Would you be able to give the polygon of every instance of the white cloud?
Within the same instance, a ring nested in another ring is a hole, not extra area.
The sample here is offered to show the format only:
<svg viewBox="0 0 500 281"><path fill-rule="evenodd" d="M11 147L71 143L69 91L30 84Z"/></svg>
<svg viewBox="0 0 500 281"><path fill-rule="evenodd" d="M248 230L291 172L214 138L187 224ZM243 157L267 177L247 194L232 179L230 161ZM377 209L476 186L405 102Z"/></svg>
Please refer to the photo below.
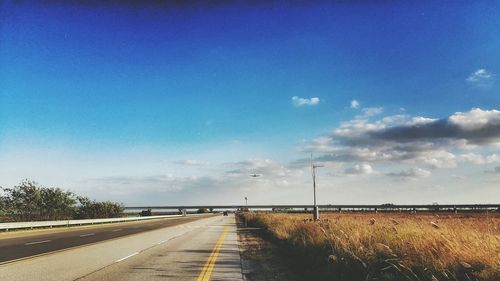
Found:
<svg viewBox="0 0 500 281"><path fill-rule="evenodd" d="M487 70L485 69L478 69L466 78L466 82L472 85L478 86L481 87L490 87L493 81L493 74Z"/></svg>
<svg viewBox="0 0 500 281"><path fill-rule="evenodd" d="M441 150L433 150L425 151L421 152L419 156L413 162L421 162L426 164L432 168L452 168L457 166L457 162L459 158L454 154L443 149Z"/></svg>
<svg viewBox="0 0 500 281"><path fill-rule="evenodd" d="M452 115L448 119L449 123L457 126L464 130L470 131L482 129L486 126L496 126L500 125L500 111L496 110L482 110L478 108L474 108L468 112L458 112Z"/></svg>
<svg viewBox="0 0 500 281"><path fill-rule="evenodd" d="M431 172L427 170L416 167L417 168L413 168L406 170L398 172L387 173L386 175L392 177L406 179L412 179L428 177L431 175Z"/></svg>
<svg viewBox="0 0 500 281"><path fill-rule="evenodd" d="M344 171L345 174L356 175L371 174L374 172L372 167L370 164L366 163L360 163L362 164L357 164L352 167L348 168L347 167Z"/></svg>
<svg viewBox="0 0 500 281"><path fill-rule="evenodd" d="M405 124L408 125L420 125L436 121L437 119L421 117L413 117L410 121Z"/></svg>
<svg viewBox="0 0 500 281"><path fill-rule="evenodd" d="M307 98L301 98L297 96L293 96L292 99L292 103L297 106L311 106L318 105L320 101L321 100L317 97Z"/></svg>
<svg viewBox="0 0 500 281"><path fill-rule="evenodd" d="M496 154L491 154L486 157L486 163L500 163L500 156Z"/></svg>
<svg viewBox="0 0 500 281"><path fill-rule="evenodd" d="M319 162L351 165L358 163L368 163L372 166L376 163L410 164L408 165L425 164L428 169L447 168L454 168L461 164L470 164L481 165L495 163L500 163L500 156L493 154L487 155L488 148L500 142L500 111L474 108L468 112L457 112L446 118L438 119L422 117L413 117L406 115L396 115L383 117L373 121L365 119L355 119L342 123L328 135L320 137L306 143L301 147L301 151L311 151L323 154L317 158ZM356 172L356 168L346 168L346 172Z"/></svg>
<svg viewBox="0 0 500 281"><path fill-rule="evenodd" d="M360 107L360 103L356 100L352 100L350 104L350 107L354 109L358 109Z"/></svg>

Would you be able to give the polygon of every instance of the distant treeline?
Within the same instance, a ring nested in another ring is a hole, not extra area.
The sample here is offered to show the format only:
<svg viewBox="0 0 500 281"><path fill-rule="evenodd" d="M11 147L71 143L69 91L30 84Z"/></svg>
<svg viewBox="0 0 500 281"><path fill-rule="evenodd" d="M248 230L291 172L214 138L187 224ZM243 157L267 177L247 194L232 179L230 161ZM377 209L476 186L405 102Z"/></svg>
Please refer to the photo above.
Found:
<svg viewBox="0 0 500 281"><path fill-rule="evenodd" d="M44 187L33 181L29 180L23 180L20 184L11 188L6 188L0 187L0 222L5 221L32 221L55 220L79 219L109 218L122 216L125 207L120 203L107 201L103 202L99 202L82 196L78 196L72 192L66 191L56 187Z"/></svg>

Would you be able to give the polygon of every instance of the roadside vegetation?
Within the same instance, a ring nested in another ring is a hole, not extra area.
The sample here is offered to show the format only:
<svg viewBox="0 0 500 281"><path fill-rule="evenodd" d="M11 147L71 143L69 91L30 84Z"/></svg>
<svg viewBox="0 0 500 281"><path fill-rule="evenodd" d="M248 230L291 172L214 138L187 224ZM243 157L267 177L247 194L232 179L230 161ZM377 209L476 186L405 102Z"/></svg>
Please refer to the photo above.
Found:
<svg viewBox="0 0 500 281"><path fill-rule="evenodd" d="M322 222L309 222L310 214L289 214L245 213L246 218L250 226L262 228L265 236L278 244L287 257L294 259L293 269L299 273L304 280L399 280L423 281L452 280L500 280L500 218L498 214L413 214L388 213L370 214L353 213L343 214L322 214Z"/></svg>
<svg viewBox="0 0 500 281"><path fill-rule="evenodd" d="M23 180L20 184L11 188L6 188L0 187L0 222L11 221L32 221L55 220L78 219L85 219L104 218L119 217L123 215L124 207L122 204L108 201L100 202L82 196L78 196L71 192L54 187L44 187L33 181L27 180Z"/></svg>

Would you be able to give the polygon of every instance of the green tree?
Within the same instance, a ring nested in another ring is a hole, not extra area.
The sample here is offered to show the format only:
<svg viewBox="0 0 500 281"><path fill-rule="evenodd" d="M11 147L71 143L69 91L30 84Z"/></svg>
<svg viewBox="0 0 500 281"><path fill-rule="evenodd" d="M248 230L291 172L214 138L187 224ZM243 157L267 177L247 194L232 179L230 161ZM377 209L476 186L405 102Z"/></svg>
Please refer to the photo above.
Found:
<svg viewBox="0 0 500 281"><path fill-rule="evenodd" d="M73 217L75 211L75 207L76 201L75 196L72 192L64 191L59 188L42 188L41 191L42 202L41 211L41 218L45 220L54 220L69 219Z"/></svg>
<svg viewBox="0 0 500 281"><path fill-rule="evenodd" d="M36 182L25 179L19 185L12 188L3 188L6 193L6 200L11 209L10 210L10 215L14 220L19 221L31 221L40 219L41 193L41 189Z"/></svg>
<svg viewBox="0 0 500 281"><path fill-rule="evenodd" d="M90 199L86 197L79 196L77 199L79 203L76 210L76 217L80 219L87 219L104 218L119 217L123 215L124 207L122 204L108 201L100 202Z"/></svg>
<svg viewBox="0 0 500 281"><path fill-rule="evenodd" d="M2 194L0 194L0 223L1 221L1 217L4 217L8 212L8 207L7 198ZM0 187L0 192L4 190L2 189L4 188Z"/></svg>

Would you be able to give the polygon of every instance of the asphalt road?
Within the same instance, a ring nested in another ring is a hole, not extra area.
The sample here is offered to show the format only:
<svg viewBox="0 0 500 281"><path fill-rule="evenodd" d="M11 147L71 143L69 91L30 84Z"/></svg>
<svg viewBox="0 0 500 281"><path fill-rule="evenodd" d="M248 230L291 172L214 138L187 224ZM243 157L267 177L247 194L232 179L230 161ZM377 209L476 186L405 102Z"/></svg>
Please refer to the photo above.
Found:
<svg viewBox="0 0 500 281"><path fill-rule="evenodd" d="M195 280L199 281L218 280L243 280L234 217L212 216L180 224L162 227L155 230L142 232L135 235L129 235L121 237L36 257L0 265L0 280L176 280ZM49 242L25 246L43 245Z"/></svg>
<svg viewBox="0 0 500 281"><path fill-rule="evenodd" d="M133 222L109 224L95 225L88 227L81 227L65 229L55 229L43 231L36 231L16 233L5 233L0 236L0 264L16 260L46 253L84 245L125 236L181 224L200 219L200 216L192 217L180 217Z"/></svg>

